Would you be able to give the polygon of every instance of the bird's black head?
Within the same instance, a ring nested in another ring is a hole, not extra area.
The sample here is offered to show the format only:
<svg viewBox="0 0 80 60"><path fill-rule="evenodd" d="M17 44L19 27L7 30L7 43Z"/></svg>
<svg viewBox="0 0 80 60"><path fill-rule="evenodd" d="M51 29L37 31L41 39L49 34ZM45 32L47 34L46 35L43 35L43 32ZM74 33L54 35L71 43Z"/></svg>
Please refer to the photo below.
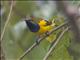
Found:
<svg viewBox="0 0 80 60"><path fill-rule="evenodd" d="M37 32L40 28L40 26L36 23L31 20L25 20L26 23L28 27L31 32Z"/></svg>

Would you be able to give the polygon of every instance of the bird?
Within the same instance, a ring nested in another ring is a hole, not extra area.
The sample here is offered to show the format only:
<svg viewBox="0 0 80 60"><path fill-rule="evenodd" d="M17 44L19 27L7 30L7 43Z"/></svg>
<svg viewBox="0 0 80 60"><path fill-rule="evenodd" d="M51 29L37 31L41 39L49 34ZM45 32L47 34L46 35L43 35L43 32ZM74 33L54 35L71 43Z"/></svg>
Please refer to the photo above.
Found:
<svg viewBox="0 0 80 60"><path fill-rule="evenodd" d="M48 21L44 19L40 19L39 22L34 22L34 20L30 19L25 19L26 24L31 32L35 33L36 34L40 37L44 35L44 34L49 35L47 33L52 29L54 28L55 24L54 20L52 21ZM49 39L48 37L48 41L51 42ZM36 42L38 43L37 39Z"/></svg>

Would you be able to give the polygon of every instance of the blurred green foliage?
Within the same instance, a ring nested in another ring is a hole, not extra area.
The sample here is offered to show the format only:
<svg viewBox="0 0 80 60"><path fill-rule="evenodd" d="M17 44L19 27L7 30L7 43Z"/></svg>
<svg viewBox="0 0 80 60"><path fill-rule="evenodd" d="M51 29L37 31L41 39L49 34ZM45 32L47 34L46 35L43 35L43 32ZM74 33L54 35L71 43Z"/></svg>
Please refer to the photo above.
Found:
<svg viewBox="0 0 80 60"><path fill-rule="evenodd" d="M16 28L15 28L19 22L21 22L23 18L27 15L31 15L35 10L39 10L39 6L37 6L36 1L31 1L33 2L29 1L17 1L14 6L14 7L12 11L12 13L10 17L10 20L7 26L3 39L2 44L3 50L5 54L5 59L8 60L17 60L22 54L23 53L35 42L36 36L36 35L29 31L27 27L23 30L22 31L21 24L23 28L24 25L22 24L21 23L19 28L19 26ZM56 47L54 51L53 51L49 57L49 60L54 60L52 59L57 60L73 60L73 57L69 55L69 53L67 49L69 47L71 38L72 35L70 33L72 32L67 32L69 33L66 33L62 39ZM42 60L46 53L47 53L50 46L50 44L46 39L44 40L39 44L41 45L39 45L35 48L27 55L25 56L23 60ZM3 1L3 6L5 10L5 12L2 17L1 30L3 30L3 27L4 25L9 12L10 6L9 1ZM52 11L56 13L53 13L53 16L51 16L50 20L54 19L52 18L57 19L55 18L58 14L58 12ZM61 18L61 20L56 22L57 25L59 25L64 22L64 18ZM60 31L56 31L56 35L58 32ZM61 17L60 14L59 16Z"/></svg>

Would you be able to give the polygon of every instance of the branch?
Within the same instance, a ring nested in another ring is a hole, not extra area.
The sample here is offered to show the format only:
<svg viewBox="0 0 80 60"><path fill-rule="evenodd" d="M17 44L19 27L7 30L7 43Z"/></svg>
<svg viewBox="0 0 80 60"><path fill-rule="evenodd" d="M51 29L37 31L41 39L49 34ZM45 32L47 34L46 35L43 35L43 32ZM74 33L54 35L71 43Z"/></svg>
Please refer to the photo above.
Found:
<svg viewBox="0 0 80 60"><path fill-rule="evenodd" d="M35 43L22 54L18 60L22 60L24 56L28 54L31 50L37 46L37 45L36 41ZM55 31L59 29L68 24L68 22L66 22L64 23L50 31L49 34L49 35L53 33ZM39 43L48 36L46 35L43 37L38 39Z"/></svg>
<svg viewBox="0 0 80 60"><path fill-rule="evenodd" d="M59 42L60 40L64 35L64 33L68 31L70 27L68 28L66 28L60 35L56 40L55 42L47 53L43 59L43 60L47 60L47 58L48 58L50 54Z"/></svg>
<svg viewBox="0 0 80 60"><path fill-rule="evenodd" d="M72 29L72 30L74 33L75 41L76 41L80 42L80 33L79 26L80 22L79 24L78 19L80 20L79 7L79 6L70 5L67 1L61 1L57 0L56 2L57 6L57 8L60 12L60 9L62 11L65 16L66 14L66 16L70 22Z"/></svg>
<svg viewBox="0 0 80 60"><path fill-rule="evenodd" d="M1 34L1 42L3 39L3 37L7 26L10 19L11 14L13 6L13 0L11 2L10 11L7 17L7 19L4 26L3 30Z"/></svg>

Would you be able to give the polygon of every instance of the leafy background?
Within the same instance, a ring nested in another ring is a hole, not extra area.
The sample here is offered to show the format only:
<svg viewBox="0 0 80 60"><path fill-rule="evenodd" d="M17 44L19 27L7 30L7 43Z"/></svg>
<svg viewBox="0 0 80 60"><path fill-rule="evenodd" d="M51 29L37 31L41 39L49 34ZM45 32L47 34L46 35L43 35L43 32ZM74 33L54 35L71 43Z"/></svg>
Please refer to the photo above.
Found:
<svg viewBox="0 0 80 60"><path fill-rule="evenodd" d="M63 17L63 21L62 19L57 21L56 24L59 25L62 23L63 23L63 22L66 17L61 13L56 10L55 0L53 3L49 1L40 1L42 2L38 1L15 1L14 6L11 13L10 20L7 25L7 27L5 31L5 33L3 37L2 44L3 51L5 56L5 60L17 60L22 54L23 53L35 42L36 36L36 35L29 31L27 27L23 21L26 15L33 15L35 16L35 20L39 20L37 19L42 18L49 20L53 20L51 19L55 17L53 16ZM51 54L48 59L49 60L73 60L73 56L70 55L68 51L68 47L70 46L70 42L72 39L72 35L71 31L68 31L68 33L66 33L62 39L58 44L55 49ZM50 44L46 39L44 40L27 55L22 59L24 60L42 60L46 53L47 53L50 46ZM7 17L10 10L9 11L10 7L10 3L12 2L8 1L2 1L2 9L4 9L4 13L2 14L1 25L1 33L3 30L3 28ZM69 3L76 5L80 4L80 2L74 1L73 1ZM80 53L79 49L80 51L79 45L80 47L80 43L77 47L79 48L75 50L78 50ZM55 32L57 36L57 33L60 31L57 31ZM78 56L78 59L76 60L80 60L80 59ZM54 32L52 35L54 36ZM80 56L80 54L78 55L79 56Z"/></svg>

